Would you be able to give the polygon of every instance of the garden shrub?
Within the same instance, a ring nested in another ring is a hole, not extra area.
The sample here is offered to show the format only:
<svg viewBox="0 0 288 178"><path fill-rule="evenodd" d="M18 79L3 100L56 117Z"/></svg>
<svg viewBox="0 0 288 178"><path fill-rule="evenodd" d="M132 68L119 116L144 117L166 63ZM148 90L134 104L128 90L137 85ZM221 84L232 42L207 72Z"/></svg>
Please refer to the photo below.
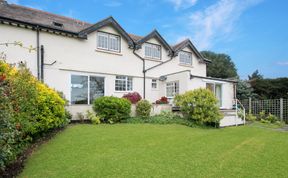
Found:
<svg viewBox="0 0 288 178"><path fill-rule="evenodd" d="M143 118L148 118L150 115L152 106L149 101L145 100L142 100L138 102L136 106L136 115Z"/></svg>
<svg viewBox="0 0 288 178"><path fill-rule="evenodd" d="M133 92L125 94L124 93L123 98L129 99L128 100L133 104L135 104L142 99L141 95L137 92Z"/></svg>
<svg viewBox="0 0 288 178"><path fill-rule="evenodd" d="M261 121L261 120L265 120L266 116L265 110L264 110L262 111L261 111L258 115L257 119Z"/></svg>
<svg viewBox="0 0 288 178"><path fill-rule="evenodd" d="M128 99L124 98L120 98L112 96L105 96L95 99L93 105L93 109L96 113L101 119L101 121L108 123L111 123L120 122L121 120L129 118L131 111L131 103Z"/></svg>
<svg viewBox="0 0 288 178"><path fill-rule="evenodd" d="M168 104L169 102L167 97L164 96L160 98L161 99L156 100L156 104Z"/></svg>
<svg viewBox="0 0 288 178"><path fill-rule="evenodd" d="M87 120L88 118L91 122L91 123L96 125L101 123L100 118L101 117L98 117L95 113L90 111L91 110L87 110L86 113Z"/></svg>
<svg viewBox="0 0 288 178"><path fill-rule="evenodd" d="M267 117L266 116L266 120L267 120L271 123L276 123L274 122L279 121L279 118L276 116L270 113L269 113Z"/></svg>
<svg viewBox="0 0 288 178"><path fill-rule="evenodd" d="M32 140L55 128L63 127L64 125L68 123L67 115L65 111L65 101L59 96L57 92L47 86L36 79L24 65L19 66L18 70L14 67L12 67L4 61L0 59L0 111L1 109L0 118L1 125L0 127L1 131L0 142L1 150L0 154L1 158L0 164L0 168L4 169L6 165L15 159Z"/></svg>
<svg viewBox="0 0 288 178"><path fill-rule="evenodd" d="M247 113L249 114L246 114L246 120L249 121L254 121L258 118L251 113Z"/></svg>
<svg viewBox="0 0 288 178"><path fill-rule="evenodd" d="M202 124L209 124L214 123L219 124L221 118L223 118L222 114L220 113L219 108L217 105L217 100L213 93L209 90L200 88L202 89L196 89L192 91L187 91L186 93L179 95L177 95L174 99L175 104L180 107L180 110L184 117L188 119L196 122Z"/></svg>

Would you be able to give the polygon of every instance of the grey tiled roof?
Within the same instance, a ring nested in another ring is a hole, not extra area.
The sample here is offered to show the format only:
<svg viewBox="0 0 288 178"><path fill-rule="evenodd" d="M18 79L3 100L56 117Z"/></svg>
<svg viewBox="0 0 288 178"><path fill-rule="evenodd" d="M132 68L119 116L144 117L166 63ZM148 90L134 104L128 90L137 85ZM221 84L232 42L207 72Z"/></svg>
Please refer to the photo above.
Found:
<svg viewBox="0 0 288 178"><path fill-rule="evenodd" d="M0 16L3 17L11 19L30 23L35 24L47 26L52 28L56 28L76 33L92 25L89 23L74 19L54 14L39 10L26 7L13 4L8 4L4 2L6 1L0 0ZM63 27L58 27L54 25L53 26L53 22L63 24Z"/></svg>
<svg viewBox="0 0 288 178"><path fill-rule="evenodd" d="M163 41L163 42L169 50L177 51L187 44L187 43L191 43L194 50L199 53L188 38L179 43L173 46L167 44L167 43L156 30L154 30L146 36L141 36L133 34L127 34L123 28L115 21L113 17L108 18L98 22L95 24L91 24L86 22L71 18L59 15L54 14L40 10L13 4L9 4L4 0L0 0L0 20L7 19L14 21L12 22L18 21L17 22L22 22L26 23L33 24L33 26L44 26L44 28L48 28L54 30L62 31L70 33L74 33L79 36L81 36L83 31L92 29L92 32L95 26L100 27L102 23L107 22L115 22L116 26L124 33L128 40L131 39L136 43L140 43L144 41L151 36L156 35L159 39ZM62 24L63 26L60 27L55 25L54 23ZM198 55L203 57L200 54Z"/></svg>
<svg viewBox="0 0 288 178"><path fill-rule="evenodd" d="M129 35L134 41L138 41L142 39L144 37L133 34L130 33Z"/></svg>

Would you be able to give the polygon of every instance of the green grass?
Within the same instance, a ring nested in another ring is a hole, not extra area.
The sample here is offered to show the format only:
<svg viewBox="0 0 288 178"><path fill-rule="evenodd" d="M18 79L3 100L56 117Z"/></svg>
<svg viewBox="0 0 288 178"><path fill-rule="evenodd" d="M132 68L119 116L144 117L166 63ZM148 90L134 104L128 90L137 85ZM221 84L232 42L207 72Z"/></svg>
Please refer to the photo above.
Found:
<svg viewBox="0 0 288 178"><path fill-rule="evenodd" d="M205 177L287 177L288 173L288 132L281 132L268 129L250 126L233 127L221 129L209 129L193 128L180 125L125 124L117 124L115 125L77 125L68 127L65 131L61 133L47 143L43 144L28 160L20 177L102 177Z"/></svg>

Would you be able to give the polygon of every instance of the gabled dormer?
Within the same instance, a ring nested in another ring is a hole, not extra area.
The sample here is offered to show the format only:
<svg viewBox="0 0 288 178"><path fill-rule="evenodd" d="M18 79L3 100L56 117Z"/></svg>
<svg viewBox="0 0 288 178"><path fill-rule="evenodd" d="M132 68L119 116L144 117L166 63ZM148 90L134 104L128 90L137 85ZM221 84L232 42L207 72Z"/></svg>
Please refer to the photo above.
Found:
<svg viewBox="0 0 288 178"><path fill-rule="evenodd" d="M174 57L178 57L179 59L179 64L182 65L188 65L192 66L193 64L194 57L192 56L195 56L200 62L207 63L211 62L211 61L203 57L199 51L196 48L193 44L189 39L186 39L181 42L173 46L172 47L172 48L174 52Z"/></svg>
<svg viewBox="0 0 288 178"><path fill-rule="evenodd" d="M80 37L81 36L88 36L92 33L96 33L96 50L104 52L115 53L121 53L123 46L122 40L126 41L128 45L128 48L134 48L134 42L133 40L128 34L118 23L114 18L110 16L110 17L107 18L102 20L79 32Z"/></svg>
<svg viewBox="0 0 288 178"><path fill-rule="evenodd" d="M167 60L164 58L168 58L173 55L173 51L171 47L169 45L159 33L157 30L153 30L152 32L147 35L143 37L141 37L133 35L132 36L134 39L135 45L135 49L137 50L141 49L143 58L158 61L162 61Z"/></svg>

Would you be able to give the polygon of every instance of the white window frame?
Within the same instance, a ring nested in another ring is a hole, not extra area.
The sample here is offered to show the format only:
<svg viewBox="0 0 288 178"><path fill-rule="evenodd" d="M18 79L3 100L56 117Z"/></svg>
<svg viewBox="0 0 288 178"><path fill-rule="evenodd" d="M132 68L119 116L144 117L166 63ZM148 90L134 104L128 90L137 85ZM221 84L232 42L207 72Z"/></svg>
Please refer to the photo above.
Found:
<svg viewBox="0 0 288 178"><path fill-rule="evenodd" d="M121 37L118 35L116 35L104 32L98 31L97 34L97 38L96 43L97 45L97 49L109 51L114 52L120 53L121 51ZM99 36L106 37L107 39L107 47L108 48L104 47L99 46ZM112 43L112 39L118 39L118 45L117 43L118 49L113 48L111 47L115 46L115 43Z"/></svg>
<svg viewBox="0 0 288 178"><path fill-rule="evenodd" d="M192 66L193 64L193 57L191 52L181 51L180 50L179 57L179 64L183 65L187 65Z"/></svg>
<svg viewBox="0 0 288 178"><path fill-rule="evenodd" d="M220 96L220 100L218 104L220 108L223 107L223 83L213 82L206 82L206 90L207 88L207 84L213 85L213 91L212 91L216 98L216 85L220 86L221 90Z"/></svg>
<svg viewBox="0 0 288 178"><path fill-rule="evenodd" d="M156 89L158 89L158 80L156 79L152 79L151 82L151 88L155 90ZM153 87L153 83L154 85L157 87Z"/></svg>
<svg viewBox="0 0 288 178"><path fill-rule="evenodd" d="M88 94L87 100L88 98L87 104L81 104L84 105L91 105L90 100L90 77L96 77L103 78L104 80L104 97L105 95L105 82L106 84L105 79L105 77L103 76L94 75L80 74L76 74L78 73L74 74L74 73L70 75L70 86L69 84L70 88L70 102L69 100L70 105L82 105L80 104L72 104L72 86L71 88L72 82L72 76L83 76L87 77L88 82L87 83L88 90L87 91L87 96Z"/></svg>
<svg viewBox="0 0 288 178"><path fill-rule="evenodd" d="M166 97L170 99L173 98L178 94L179 94L179 90L180 86L179 85L179 81L174 81L170 82L167 82L166 85ZM173 91L172 90L172 95L170 96L168 96L168 92L167 94L168 89L168 85L172 85L170 86L169 87L171 87ZM177 88L178 86L178 90Z"/></svg>
<svg viewBox="0 0 288 178"><path fill-rule="evenodd" d="M159 60L161 60L162 53L161 50L162 50L161 45L154 44L150 43L145 43L144 46L144 54L145 58L149 58ZM149 53L145 50L149 50L150 47L150 51ZM159 56L157 55L158 53L155 52L158 52L159 49L159 51Z"/></svg>
<svg viewBox="0 0 288 178"><path fill-rule="evenodd" d="M114 88L116 92L122 92L133 91L133 78L129 76L117 75L115 78L115 83ZM116 90L116 81L120 81L125 82L125 90ZM131 81L131 87L132 88L128 89L128 83L130 79ZM121 77L123 78L118 78L117 80L117 77Z"/></svg>

